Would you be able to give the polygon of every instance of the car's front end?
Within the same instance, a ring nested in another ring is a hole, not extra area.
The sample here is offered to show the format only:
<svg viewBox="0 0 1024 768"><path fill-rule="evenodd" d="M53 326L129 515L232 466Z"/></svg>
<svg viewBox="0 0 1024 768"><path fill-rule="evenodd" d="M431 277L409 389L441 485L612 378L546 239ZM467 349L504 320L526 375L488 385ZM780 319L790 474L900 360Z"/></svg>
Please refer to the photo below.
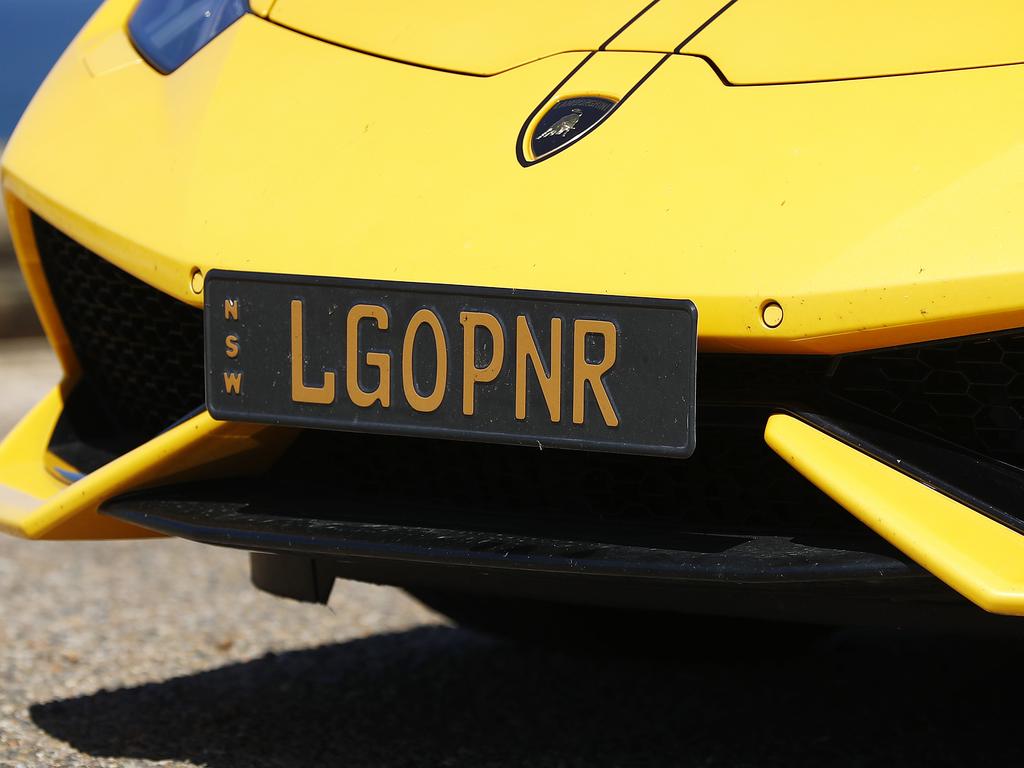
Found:
<svg viewBox="0 0 1024 768"><path fill-rule="evenodd" d="M918 40L893 41L910 22L882 4L860 12L892 26L865 55L819 17L769 49L739 45L766 23L757 3L602 3L588 15L491 21L457 3L364 5L361 18L341 19L311 0L258 3L227 18L187 55L147 47L168 20L132 17L154 3L108 0L68 49L25 114L3 157L4 195L22 271L66 377L0 445L0 527L28 538L106 538L164 533L253 550L256 583L283 594L319 598L336 575L421 587L700 612L832 621L984 613L1024 614L1024 337L1023 72L1011 26L1022 14L992 2L970 26L951 11Z"/></svg>

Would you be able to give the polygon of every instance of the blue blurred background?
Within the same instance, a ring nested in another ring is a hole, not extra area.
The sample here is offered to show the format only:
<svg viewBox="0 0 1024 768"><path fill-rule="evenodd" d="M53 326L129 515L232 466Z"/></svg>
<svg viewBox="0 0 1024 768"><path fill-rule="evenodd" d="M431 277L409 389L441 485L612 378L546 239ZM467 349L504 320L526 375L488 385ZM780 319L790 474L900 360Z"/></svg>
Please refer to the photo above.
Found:
<svg viewBox="0 0 1024 768"><path fill-rule="evenodd" d="M0 0L0 149L4 145L33 94L59 56L102 0ZM0 205L0 339L38 334L40 330L30 306L23 281L17 269L4 214Z"/></svg>
<svg viewBox="0 0 1024 768"><path fill-rule="evenodd" d="M60 54L99 4L100 0L0 0L0 144L6 140L32 95Z"/></svg>

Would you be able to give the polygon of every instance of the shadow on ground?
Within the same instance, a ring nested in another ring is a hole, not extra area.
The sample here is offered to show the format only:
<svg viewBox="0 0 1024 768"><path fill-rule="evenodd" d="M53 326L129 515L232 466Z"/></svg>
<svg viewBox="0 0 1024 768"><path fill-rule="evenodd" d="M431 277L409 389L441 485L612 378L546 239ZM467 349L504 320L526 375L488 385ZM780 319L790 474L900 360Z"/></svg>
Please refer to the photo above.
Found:
<svg viewBox="0 0 1024 768"><path fill-rule="evenodd" d="M1016 640L849 632L824 639L789 657L760 658L757 637L723 655L681 645L677 659L565 655L501 643L457 629L433 627L265 657L176 679L33 706L30 714L39 728L93 756L187 761L217 768L343 764L347 766L594 766L679 765L702 766L939 765L1020 764L1021 675Z"/></svg>

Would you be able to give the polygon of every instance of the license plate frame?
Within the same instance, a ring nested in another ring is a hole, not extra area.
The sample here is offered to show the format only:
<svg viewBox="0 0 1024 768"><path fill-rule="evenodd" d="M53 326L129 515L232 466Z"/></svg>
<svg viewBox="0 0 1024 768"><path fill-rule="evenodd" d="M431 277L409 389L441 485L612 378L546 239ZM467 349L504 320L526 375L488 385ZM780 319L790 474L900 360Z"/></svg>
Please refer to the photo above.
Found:
<svg viewBox="0 0 1024 768"><path fill-rule="evenodd" d="M697 309L691 300L617 296L217 270L211 270L204 281L207 409L215 419L291 426L686 458L695 448ZM497 374L489 381L498 343L504 348ZM376 392L378 396L369 406L356 403L354 399ZM614 363L601 372L614 343ZM293 351L301 351L302 367L295 369ZM443 388L438 386L438 372L447 367ZM297 348L295 302L300 302ZM389 361L368 357L368 353L390 355ZM375 315L353 306L382 308ZM354 338L355 356L350 360L349 338ZM349 369L355 370L355 390L349 380ZM386 408L382 379L388 379ZM474 390L468 405L464 393L470 387ZM551 363L561 357L557 375ZM474 345L467 358L466 340ZM483 315L497 319L496 328Z"/></svg>

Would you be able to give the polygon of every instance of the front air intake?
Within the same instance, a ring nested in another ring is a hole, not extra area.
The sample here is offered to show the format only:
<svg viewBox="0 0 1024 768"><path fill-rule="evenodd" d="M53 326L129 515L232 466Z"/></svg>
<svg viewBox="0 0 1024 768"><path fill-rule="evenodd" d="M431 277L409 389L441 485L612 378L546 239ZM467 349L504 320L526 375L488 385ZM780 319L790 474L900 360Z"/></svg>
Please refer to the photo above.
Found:
<svg viewBox="0 0 1024 768"><path fill-rule="evenodd" d="M203 324L201 311L180 302L109 263L35 215L33 225L40 260L60 318L82 370L82 385L89 388L110 429L115 431L129 444L140 445L204 404Z"/></svg>

